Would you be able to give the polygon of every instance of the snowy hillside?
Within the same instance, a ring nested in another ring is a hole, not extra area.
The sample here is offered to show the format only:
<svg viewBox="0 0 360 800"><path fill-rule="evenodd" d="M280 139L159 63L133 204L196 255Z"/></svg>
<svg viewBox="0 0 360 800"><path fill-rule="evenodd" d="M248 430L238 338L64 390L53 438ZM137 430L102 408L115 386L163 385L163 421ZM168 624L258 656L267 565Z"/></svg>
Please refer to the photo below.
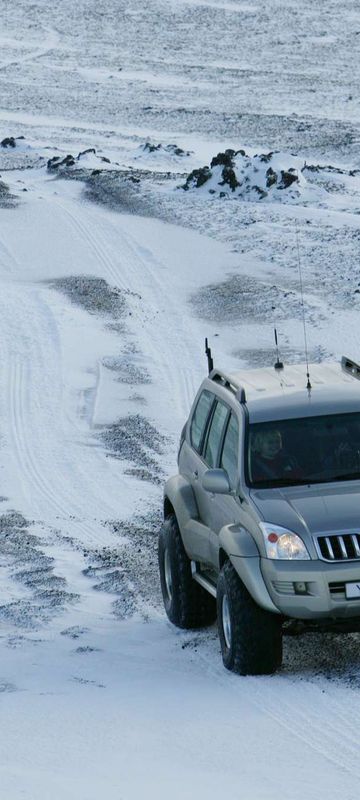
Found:
<svg viewBox="0 0 360 800"><path fill-rule="evenodd" d="M0 47L0 676L2 731L0 735L0 787L6 800L96 800L127 800L226 796L246 800L338 798L354 800L360 788L356 723L360 715L360 634L285 637L283 669L273 678L239 678L222 669L216 626L195 633L177 630L167 622L160 596L157 561L157 533L161 523L163 482L175 471L179 434L205 370L204 337L208 336L217 363L227 369L274 364L273 327L277 327L282 359L303 362L303 334L297 248L299 241L310 358L317 361L346 355L359 361L360 117L358 102L360 10L354 0L338 3L219 0L89 0L1 4Z"/></svg>

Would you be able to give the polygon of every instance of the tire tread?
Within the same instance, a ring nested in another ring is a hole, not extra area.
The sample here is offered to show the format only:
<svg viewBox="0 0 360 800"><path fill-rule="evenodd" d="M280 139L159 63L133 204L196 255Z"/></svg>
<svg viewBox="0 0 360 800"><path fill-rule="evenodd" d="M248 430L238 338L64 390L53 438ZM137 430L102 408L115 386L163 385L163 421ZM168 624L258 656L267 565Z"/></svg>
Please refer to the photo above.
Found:
<svg viewBox="0 0 360 800"><path fill-rule="evenodd" d="M171 515L164 522L159 535L159 566L162 591L165 609L169 620L179 628L190 629L200 628L213 623L216 618L216 605L213 597L193 580L191 570L191 562L185 550L175 515ZM164 571L164 552L167 547L169 551L173 585L171 603L168 599L165 584Z"/></svg>
<svg viewBox="0 0 360 800"><path fill-rule="evenodd" d="M281 664L282 658L282 643L281 618L261 608L257 605L240 579L231 562L227 561L223 567L219 576L217 601L218 609L218 624L223 660L225 667L242 675L273 674ZM230 609L232 636L231 649L227 648L222 628L222 597L227 593Z"/></svg>

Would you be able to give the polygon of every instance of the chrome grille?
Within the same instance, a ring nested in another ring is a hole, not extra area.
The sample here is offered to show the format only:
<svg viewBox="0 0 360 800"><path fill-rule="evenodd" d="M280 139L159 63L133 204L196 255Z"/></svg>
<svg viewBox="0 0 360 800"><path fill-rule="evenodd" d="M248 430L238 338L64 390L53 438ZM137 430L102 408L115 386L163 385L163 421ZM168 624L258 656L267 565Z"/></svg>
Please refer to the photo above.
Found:
<svg viewBox="0 0 360 800"><path fill-rule="evenodd" d="M345 583L343 582L332 582L330 583L329 584L329 588L330 594L334 596L338 596L345 597Z"/></svg>
<svg viewBox="0 0 360 800"><path fill-rule="evenodd" d="M350 534L322 536L317 539L320 554L323 559L330 561L339 561L360 559L360 533Z"/></svg>

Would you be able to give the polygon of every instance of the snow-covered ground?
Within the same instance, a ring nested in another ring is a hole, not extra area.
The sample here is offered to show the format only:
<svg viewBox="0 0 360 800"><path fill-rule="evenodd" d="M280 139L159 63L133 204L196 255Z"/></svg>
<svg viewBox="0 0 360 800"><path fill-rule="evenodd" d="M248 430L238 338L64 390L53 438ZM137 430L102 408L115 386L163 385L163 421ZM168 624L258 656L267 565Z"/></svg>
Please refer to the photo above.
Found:
<svg viewBox="0 0 360 800"><path fill-rule="evenodd" d="M299 240L310 353L315 360L346 355L359 360L360 114L358 98L360 11L355 0L323 2L208 0L92 0L0 3L0 143L0 180L0 706L0 795L8 799L126 800L228 796L245 800L271 800L279 797L353 800L360 791L357 726L360 715L360 635L286 637L283 669L272 678L239 678L223 670L215 627L198 633L178 631L166 621L160 598L156 551L163 482L175 469L179 433L206 368L203 339L208 335L217 362L227 367L273 363L273 324L277 325L283 359L303 361L297 246Z"/></svg>

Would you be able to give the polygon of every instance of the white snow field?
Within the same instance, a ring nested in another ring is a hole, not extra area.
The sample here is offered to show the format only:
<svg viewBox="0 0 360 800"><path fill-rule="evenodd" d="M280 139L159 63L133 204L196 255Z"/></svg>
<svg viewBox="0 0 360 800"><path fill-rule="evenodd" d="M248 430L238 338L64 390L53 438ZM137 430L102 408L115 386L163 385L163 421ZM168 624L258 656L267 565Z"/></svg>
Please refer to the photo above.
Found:
<svg viewBox="0 0 360 800"><path fill-rule="evenodd" d="M198 632L177 630L168 623L161 604L156 553L164 480L175 471L179 434L205 370L204 339L208 335L217 362L227 368L274 363L273 328L276 323L283 359L304 361L296 241L299 237L310 357L317 360L349 356L359 361L360 124L359 81L360 8L354 0L297 3L293 0L77 0L0 1L0 800L150 800L229 797L235 800L318 800L354 800L359 796L360 634L285 636L283 668L273 677L241 678L223 670L216 626ZM222 169L233 160L236 182ZM211 167L213 158L231 148L235 154L222 157Z"/></svg>

